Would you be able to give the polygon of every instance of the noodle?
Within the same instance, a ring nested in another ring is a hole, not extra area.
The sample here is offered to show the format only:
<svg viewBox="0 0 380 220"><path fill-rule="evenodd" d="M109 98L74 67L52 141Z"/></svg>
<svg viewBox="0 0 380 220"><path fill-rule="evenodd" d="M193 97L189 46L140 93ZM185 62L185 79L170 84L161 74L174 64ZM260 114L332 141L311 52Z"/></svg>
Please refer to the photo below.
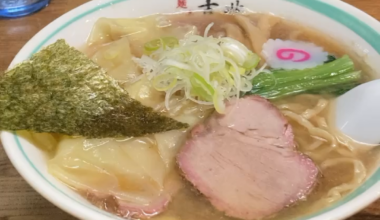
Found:
<svg viewBox="0 0 380 220"><path fill-rule="evenodd" d="M320 165L322 174L329 171L330 168L349 163L353 164L352 176L350 182L343 182L329 189L327 193L316 203L332 203L337 201L360 185L365 179L367 175L367 171L362 161L356 159L356 154L353 150L364 145L354 141L341 133L332 125L327 122L325 117L319 116L326 108L330 104L328 100L312 95L303 95L302 98L313 99L318 99L317 104L312 108L308 108L305 110L303 105L298 103L293 103L281 104L278 107L286 117L300 125L309 131L310 137L315 140L309 145L305 140L298 140L305 154L317 161L321 161ZM325 148L321 147L327 142L328 140L329 147ZM329 155L337 155L339 156L332 157ZM330 117L328 121L333 121ZM315 122L316 126L311 123ZM298 133L296 129L294 133Z"/></svg>
<svg viewBox="0 0 380 220"><path fill-rule="evenodd" d="M324 99L320 99L318 102L317 106L313 109L307 109L303 114L302 112L302 117L307 118L305 119L309 119L313 117L314 117L319 114L324 110L328 103L328 101Z"/></svg>
<svg viewBox="0 0 380 220"><path fill-rule="evenodd" d="M352 151L349 150L344 148L339 148L335 149L336 152L343 156L345 156L351 158L354 156Z"/></svg>
<svg viewBox="0 0 380 220"><path fill-rule="evenodd" d="M310 151L305 153L309 156L314 160L318 161L322 161L326 158L328 158L328 157L331 153L332 151L333 153L333 148L329 146L328 148L324 148L323 150L317 151Z"/></svg>
<svg viewBox="0 0 380 220"><path fill-rule="evenodd" d="M315 115L315 119L318 127L326 128L327 130L328 126L326 119L324 117L316 116Z"/></svg>
<svg viewBox="0 0 380 220"><path fill-rule="evenodd" d="M323 143L324 142L320 140L316 140L315 142L307 147L305 145L304 149L310 151L315 150L320 147Z"/></svg>
<svg viewBox="0 0 380 220"><path fill-rule="evenodd" d="M349 183L344 183L329 190L326 200L331 203L336 201L342 197L342 194L352 190L356 188L363 182L366 177L366 169L364 165L361 161L356 159L342 158L337 158L335 159L330 159L326 160L321 164L321 168L324 169L328 168L332 166L335 166L341 163L353 163L354 167L354 176L351 182Z"/></svg>
<svg viewBox="0 0 380 220"><path fill-rule="evenodd" d="M336 138L327 131L324 130L320 128L315 127L310 121L303 117L293 112L289 111L282 111L283 114L288 117L292 119L298 123L299 124L303 126L309 131L312 136L315 136L326 140L331 142L331 146L334 147L338 146L337 145L337 141Z"/></svg>
<svg viewBox="0 0 380 220"><path fill-rule="evenodd" d="M303 105L296 103L291 103L287 104L282 104L278 106L277 105L278 109L283 110L288 110L293 112L297 112L295 113L302 111Z"/></svg>

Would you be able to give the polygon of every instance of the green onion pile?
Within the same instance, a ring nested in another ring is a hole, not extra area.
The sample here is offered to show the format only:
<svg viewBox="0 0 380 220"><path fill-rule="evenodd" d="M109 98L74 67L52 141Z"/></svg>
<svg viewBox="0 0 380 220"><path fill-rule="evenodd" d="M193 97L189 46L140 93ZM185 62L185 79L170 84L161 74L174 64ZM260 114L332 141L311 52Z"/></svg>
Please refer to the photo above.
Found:
<svg viewBox="0 0 380 220"><path fill-rule="evenodd" d="M252 79L260 72L255 69L260 61L259 56L250 51L245 45L231 38L225 37L221 38L207 37L208 30L212 27L211 23L205 32L205 36L189 35L184 39L179 41L175 38L169 37L160 38L147 43L144 48L146 53L139 59L135 58L135 61L143 68L143 72L152 83L153 87L157 90L166 92L166 108L170 109L169 102L170 98L176 91L184 91L186 98L200 104L207 105L213 105L219 113L224 113L225 107L225 100L229 100L235 98L239 98L241 92L248 92L252 90Z"/></svg>

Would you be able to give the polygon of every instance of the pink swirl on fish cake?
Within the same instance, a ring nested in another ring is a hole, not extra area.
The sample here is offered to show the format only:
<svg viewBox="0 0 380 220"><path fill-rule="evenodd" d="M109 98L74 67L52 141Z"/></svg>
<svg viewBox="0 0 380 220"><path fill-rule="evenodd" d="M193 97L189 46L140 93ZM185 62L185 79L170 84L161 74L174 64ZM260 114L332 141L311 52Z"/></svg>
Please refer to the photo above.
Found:
<svg viewBox="0 0 380 220"><path fill-rule="evenodd" d="M294 62L303 62L309 60L311 57L310 53L307 52L307 51L299 49L285 48L281 49L279 49L276 54L279 59L284 60L291 60ZM293 60L295 56L296 53L304 55L303 56L303 57L299 59Z"/></svg>

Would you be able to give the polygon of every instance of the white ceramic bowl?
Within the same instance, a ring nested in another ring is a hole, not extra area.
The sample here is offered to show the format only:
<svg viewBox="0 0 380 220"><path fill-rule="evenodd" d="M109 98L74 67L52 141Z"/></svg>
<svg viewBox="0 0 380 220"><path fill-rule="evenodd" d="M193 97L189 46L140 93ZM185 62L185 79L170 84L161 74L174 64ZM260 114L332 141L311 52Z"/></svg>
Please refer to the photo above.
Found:
<svg viewBox="0 0 380 220"><path fill-rule="evenodd" d="M361 11L343 2L334 0L240 0L240 4L252 10L259 12L271 12L277 15L300 22L318 29L336 38L362 55L366 55L369 65L380 73L380 62L374 62L380 59L380 23L373 18ZM74 47L83 45L95 21L101 17L136 17L156 13L168 13L180 11L199 10L200 5L206 4L206 0L187 0L187 9L177 9L177 3L184 0L93 0L67 13L50 24L37 34L25 45L12 62L11 66L26 59L46 45L53 43L59 38L63 38ZM40 150L23 139L9 132L1 132L1 139L8 156L16 168L31 186L52 203L69 213L81 219L88 220L114 220L119 218L95 207L64 185L48 174L46 164L46 157ZM380 171L378 167L363 185L334 205L302 219L323 220L334 220L343 219L355 213L380 197ZM215 2L220 5L213 10L223 10L226 5L230 6L233 0L212 0L211 3Z"/></svg>

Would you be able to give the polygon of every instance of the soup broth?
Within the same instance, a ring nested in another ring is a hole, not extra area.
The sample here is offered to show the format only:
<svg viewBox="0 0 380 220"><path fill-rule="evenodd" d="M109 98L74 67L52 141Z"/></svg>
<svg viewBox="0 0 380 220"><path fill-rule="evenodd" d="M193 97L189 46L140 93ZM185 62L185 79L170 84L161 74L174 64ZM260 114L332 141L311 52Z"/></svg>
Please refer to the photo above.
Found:
<svg viewBox="0 0 380 220"><path fill-rule="evenodd" d="M227 36L240 41L253 51L259 54L263 43L269 39L296 40L310 42L322 47L328 52L338 57L348 54L355 61L357 68L365 72L364 82L373 79L372 72L355 52L325 34L281 18L266 14L249 13L244 15L229 15L215 13L211 15L200 13L157 15L134 19L99 19L88 40L88 44L83 49L88 56L105 69L113 77L119 81L131 96L144 104L175 118L185 118L192 126L201 122L211 114L213 110L199 105L178 100L173 102L175 107L168 111L164 107L164 93L153 90L147 81L141 80L141 70L133 61L132 57L142 57L144 43L157 38L167 36L174 36L180 39L190 33L203 34L207 24L215 23L209 34L215 37ZM286 117L292 125L298 150L307 155L316 163L320 170L318 181L311 194L269 218L275 220L294 219L314 212L335 203L358 187L373 172L379 153L377 148L370 150L341 135L333 127L334 97L326 95L313 95L304 94L273 101ZM142 190L147 198L157 193L155 184L159 182L163 184L160 190L166 189L168 176L175 176L177 190L166 210L151 219L156 220L229 220L233 219L216 210L207 199L182 177L175 161L175 155L185 140L190 129L183 133L173 133L169 136L182 135L174 146L174 150L165 152L164 157L156 135L132 139L138 142L143 149L136 158L140 158L149 153L152 161L156 161L158 155L167 159L164 164L152 162L149 166L153 166L150 176L156 176L155 183L146 183L136 177L134 184L127 176L119 179L118 185L115 189L117 196L139 187L139 183L152 188ZM69 147L62 142L69 139L78 140L77 138L53 135L49 137L52 141L44 143L37 139L37 134L29 137L34 142L52 155L49 165L49 170L53 175L78 191L99 207L120 215L114 197L106 194L97 196L102 186L97 187L93 192L87 190L94 182L76 178L85 173L74 173L75 167L64 166L71 171L73 180L69 182L56 166L63 161L56 156L69 152ZM114 151L121 148L135 147L129 138L117 140L106 140L98 142L83 150L80 154L92 153L97 157L102 157L101 151L92 151L92 147L105 146ZM243 30L245 25L236 16L245 16L254 27L248 36ZM86 141L82 138L70 147L87 147L78 143ZM105 188L108 183L99 176ZM122 168L113 175L122 175ZM111 166L107 161L102 166ZM116 163L115 167L124 165ZM83 188L85 183L90 185Z"/></svg>

